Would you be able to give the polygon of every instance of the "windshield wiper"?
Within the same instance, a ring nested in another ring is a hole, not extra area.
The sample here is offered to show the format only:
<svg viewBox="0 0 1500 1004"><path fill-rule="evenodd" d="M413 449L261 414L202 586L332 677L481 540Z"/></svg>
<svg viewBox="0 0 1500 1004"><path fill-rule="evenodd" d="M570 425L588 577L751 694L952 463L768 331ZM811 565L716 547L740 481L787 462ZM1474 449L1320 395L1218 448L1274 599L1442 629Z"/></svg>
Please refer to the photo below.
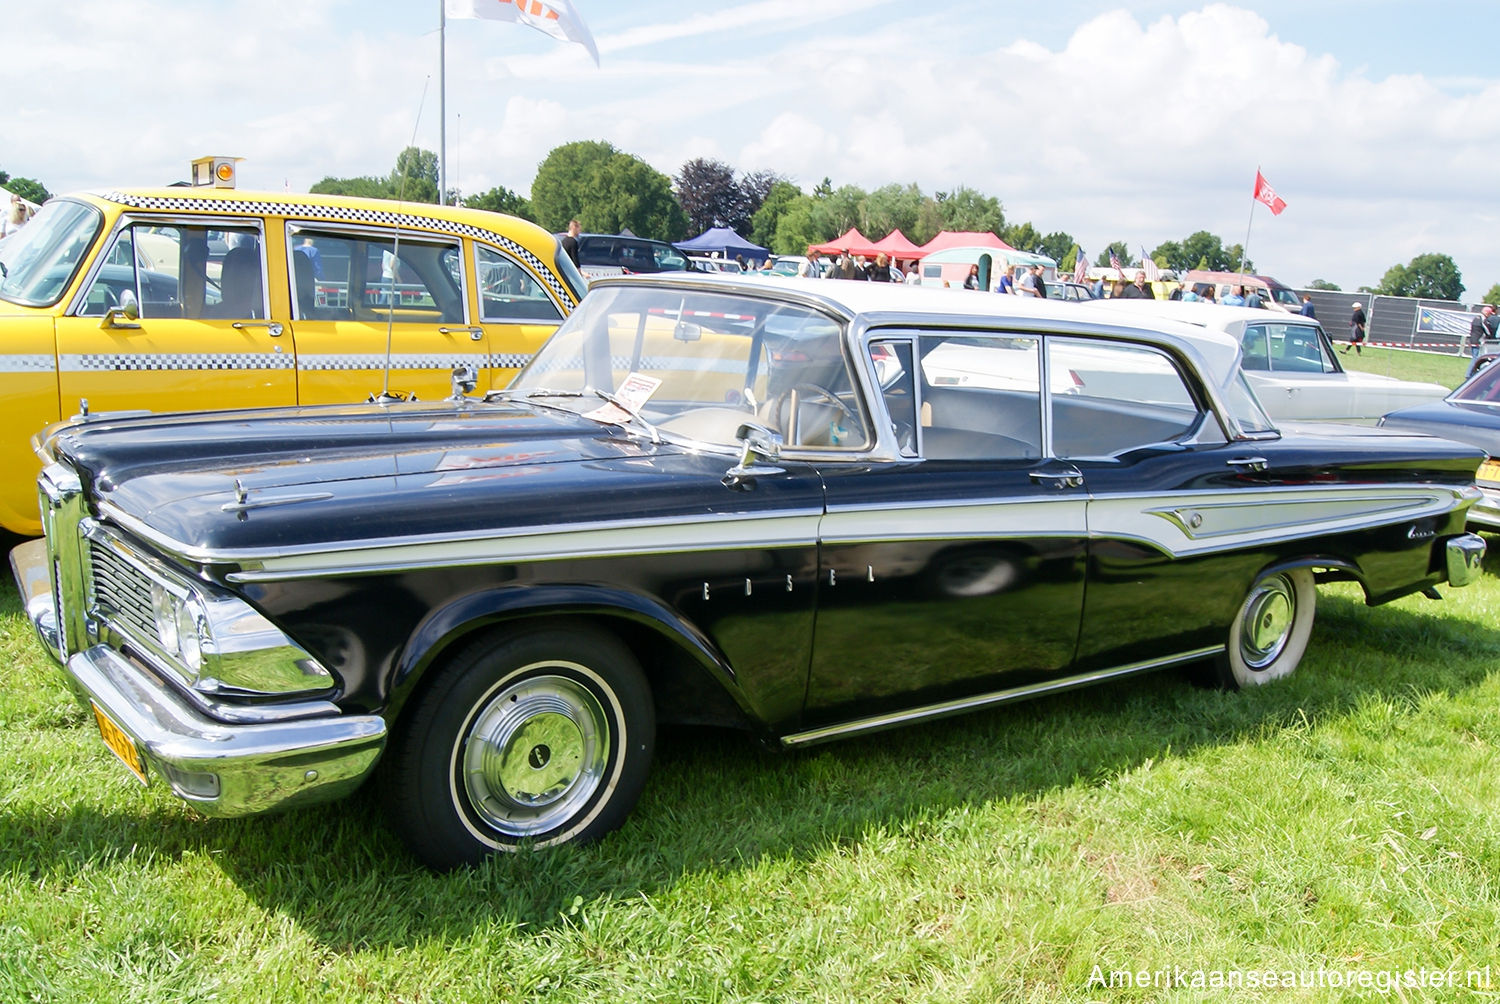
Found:
<svg viewBox="0 0 1500 1004"><path fill-rule="evenodd" d="M661 444L661 438L658 430L652 423L643 417L637 409L614 394L597 388L587 388L585 392L596 395L610 404L622 410L649 433L653 445Z"/></svg>

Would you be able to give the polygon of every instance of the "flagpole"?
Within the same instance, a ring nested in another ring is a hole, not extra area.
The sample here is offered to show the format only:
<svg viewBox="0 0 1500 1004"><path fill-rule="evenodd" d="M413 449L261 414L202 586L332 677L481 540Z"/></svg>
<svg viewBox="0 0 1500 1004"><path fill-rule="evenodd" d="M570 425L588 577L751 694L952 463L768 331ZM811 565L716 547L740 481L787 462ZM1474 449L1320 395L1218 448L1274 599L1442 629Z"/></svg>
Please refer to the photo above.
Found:
<svg viewBox="0 0 1500 1004"><path fill-rule="evenodd" d="M1247 233L1245 242L1242 246L1242 250L1238 273L1242 280L1244 276L1244 264L1247 257L1248 247L1253 224L1254 208L1257 201L1253 193L1250 209L1249 221L1247 223ZM1257 178L1260 178L1260 168L1258 164L1257 171Z"/></svg>
<svg viewBox="0 0 1500 1004"><path fill-rule="evenodd" d="M438 205L445 205L447 187L446 180L446 16L444 0L437 0L440 11L440 137L439 168L440 173L438 199Z"/></svg>

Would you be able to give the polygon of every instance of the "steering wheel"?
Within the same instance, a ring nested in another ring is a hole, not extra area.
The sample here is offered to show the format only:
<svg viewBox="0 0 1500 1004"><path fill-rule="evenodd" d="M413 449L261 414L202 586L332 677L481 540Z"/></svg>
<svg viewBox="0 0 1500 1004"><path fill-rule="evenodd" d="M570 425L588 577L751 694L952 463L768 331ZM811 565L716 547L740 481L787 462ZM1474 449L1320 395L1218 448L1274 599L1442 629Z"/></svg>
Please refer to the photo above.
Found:
<svg viewBox="0 0 1500 1004"><path fill-rule="evenodd" d="M819 385L808 383L798 383L780 392L770 402L767 413L770 423L782 431L788 443L802 443L801 430L790 425L796 409L788 409L787 421L783 422L782 413L795 394L798 398L798 408L803 402L802 397L807 396L832 406L844 418L855 419L855 412L832 391Z"/></svg>

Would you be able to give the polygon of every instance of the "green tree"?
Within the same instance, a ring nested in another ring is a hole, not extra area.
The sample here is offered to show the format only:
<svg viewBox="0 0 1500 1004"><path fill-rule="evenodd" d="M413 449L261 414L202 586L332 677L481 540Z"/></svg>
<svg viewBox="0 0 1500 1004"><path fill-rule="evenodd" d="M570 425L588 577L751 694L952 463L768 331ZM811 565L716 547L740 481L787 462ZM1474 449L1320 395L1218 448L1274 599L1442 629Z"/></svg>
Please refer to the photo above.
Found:
<svg viewBox="0 0 1500 1004"><path fill-rule="evenodd" d="M388 199L431 204L438 202L438 161L435 153L412 146L404 149L398 156L393 170L385 177L361 176L348 178L326 177L309 188L312 193Z"/></svg>
<svg viewBox="0 0 1500 1004"><path fill-rule="evenodd" d="M1460 272L1450 255L1429 253L1415 257L1407 266L1395 265L1388 270L1376 290L1377 294L1449 300L1461 300L1464 289Z"/></svg>
<svg viewBox="0 0 1500 1004"><path fill-rule="evenodd" d="M998 234L1005 242L1018 250L1028 252L1035 252L1043 245L1043 237L1030 222L1005 226Z"/></svg>
<svg viewBox="0 0 1500 1004"><path fill-rule="evenodd" d="M687 236L688 220L673 194L670 179L638 158L622 153L617 153L606 161L595 166L586 181L589 200L577 216L585 231L612 233L628 229L640 236L670 241L680 240Z"/></svg>
<svg viewBox="0 0 1500 1004"><path fill-rule="evenodd" d="M391 189L388 177L382 178L363 176L348 178L339 178L328 176L310 186L310 193L319 194L343 195L368 198L393 199L397 196Z"/></svg>
<svg viewBox="0 0 1500 1004"><path fill-rule="evenodd" d="M1309 283L1307 288L1316 290L1333 291L1340 291L1341 287L1331 282L1321 279L1314 279Z"/></svg>
<svg viewBox="0 0 1500 1004"><path fill-rule="evenodd" d="M751 230L749 238L752 242L781 254L799 252L775 250L774 246L780 220L792 205L798 200L806 198L797 186L785 180L779 180L772 185L764 200L751 219Z"/></svg>
<svg viewBox="0 0 1500 1004"><path fill-rule="evenodd" d="M506 214L529 220L535 221L532 208L528 199L502 186L497 186L486 192L463 199L463 206Z"/></svg>
<svg viewBox="0 0 1500 1004"><path fill-rule="evenodd" d="M1482 302L1497 306L1500 306L1500 282L1491 287L1484 297Z"/></svg>
<svg viewBox="0 0 1500 1004"><path fill-rule="evenodd" d="M578 218L586 230L600 231L599 225L588 222L594 194L589 186L594 173L620 153L612 144L601 141L575 141L557 147L550 151L539 166L532 184L530 199L537 223L556 233L564 230L571 219Z"/></svg>
<svg viewBox="0 0 1500 1004"><path fill-rule="evenodd" d="M39 205L45 203L53 196L41 183L33 179L20 177L12 177L6 172L0 169L0 186L5 188L14 194L20 195L24 199Z"/></svg>
<svg viewBox="0 0 1500 1004"><path fill-rule="evenodd" d="M863 221L863 211L866 195L865 190L853 185L843 185L817 201L817 210L820 215L818 230L827 232L824 241L842 234L852 227L861 226Z"/></svg>
<svg viewBox="0 0 1500 1004"><path fill-rule="evenodd" d="M918 245L927 243L943 229L943 217L940 203L934 197L925 197L919 207L916 221L908 236Z"/></svg>
<svg viewBox="0 0 1500 1004"><path fill-rule="evenodd" d="M953 231L1001 233L1005 226L1003 208L998 199L984 195L972 189L962 186L951 193L939 193L938 197L943 221L943 229Z"/></svg>
<svg viewBox="0 0 1500 1004"><path fill-rule="evenodd" d="M706 158L695 158L684 163L678 174L673 180L674 193L687 218L689 227L695 235L713 227L733 227L739 212L741 198L732 167L718 160Z"/></svg>
<svg viewBox="0 0 1500 1004"><path fill-rule="evenodd" d="M837 234L827 232L820 200L806 195L799 195L787 203L776 219L775 230L769 243L760 240L756 241L777 254L804 254L809 245L824 242Z"/></svg>
<svg viewBox="0 0 1500 1004"><path fill-rule="evenodd" d="M1065 258L1069 260L1068 268L1072 269L1073 253L1076 247L1075 239L1071 235L1064 232L1054 232L1045 236L1040 243L1042 253L1050 257L1061 266Z"/></svg>
<svg viewBox="0 0 1500 1004"><path fill-rule="evenodd" d="M1110 266L1112 253L1117 256L1122 268L1130 268L1135 264L1133 259L1130 255L1127 244L1123 241L1110 242L1100 253L1095 261L1095 265L1102 268Z"/></svg>
<svg viewBox="0 0 1500 1004"><path fill-rule="evenodd" d="M876 189L869 193L865 200L862 231L873 240L881 239L894 230L899 229L910 238L917 223L924 196L919 187L914 183L903 185L892 183Z"/></svg>

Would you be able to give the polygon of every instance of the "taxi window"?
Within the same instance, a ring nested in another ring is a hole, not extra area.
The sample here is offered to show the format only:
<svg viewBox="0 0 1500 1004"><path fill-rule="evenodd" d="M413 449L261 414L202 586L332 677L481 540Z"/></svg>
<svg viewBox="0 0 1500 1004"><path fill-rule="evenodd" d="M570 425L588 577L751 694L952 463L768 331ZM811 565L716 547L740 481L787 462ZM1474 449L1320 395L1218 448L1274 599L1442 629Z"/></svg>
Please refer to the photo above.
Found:
<svg viewBox="0 0 1500 1004"><path fill-rule="evenodd" d="M460 246L454 242L390 234L358 234L291 225L288 233L295 317L302 320L344 320L463 324L465 317Z"/></svg>
<svg viewBox="0 0 1500 1004"><path fill-rule="evenodd" d="M77 312L82 316L99 316L133 298L143 318L212 319L250 319L266 317L264 249L258 225L182 225L137 221L121 229L99 263Z"/></svg>
<svg viewBox="0 0 1500 1004"><path fill-rule="evenodd" d="M476 274L480 292L481 317L482 321L540 321L554 323L562 321L561 311L547 293L545 286L514 259L489 246L475 244Z"/></svg>

